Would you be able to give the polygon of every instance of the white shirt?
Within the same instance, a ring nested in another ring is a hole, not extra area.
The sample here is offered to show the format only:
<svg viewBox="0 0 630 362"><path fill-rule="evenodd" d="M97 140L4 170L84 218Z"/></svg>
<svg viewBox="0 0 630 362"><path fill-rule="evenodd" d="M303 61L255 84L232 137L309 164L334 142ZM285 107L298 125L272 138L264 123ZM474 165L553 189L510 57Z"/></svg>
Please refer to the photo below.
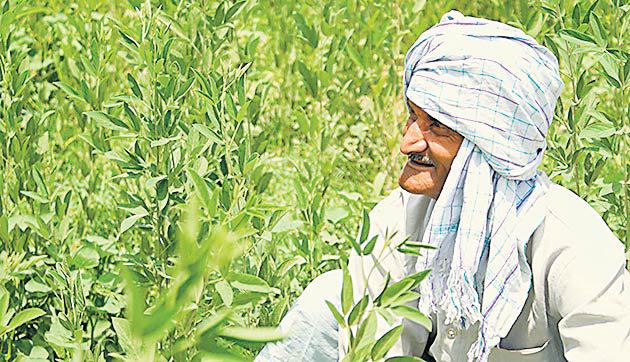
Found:
<svg viewBox="0 0 630 362"><path fill-rule="evenodd" d="M508 334L490 354L489 361L630 361L630 274L627 270L623 245L610 230L600 216L584 201L569 190L553 183L549 192L549 207L545 220L530 239L527 250L528 261L532 270L533 284L521 313ZM398 188L378 204L370 213L370 238L377 234L379 239L372 255L362 256L353 253L350 258L349 267L355 287L355 296L366 288L365 277L374 265L367 287L373 298L380 292L388 271L393 282L415 272L416 257L398 252L394 247L407 237L413 240L420 240L419 231L427 224L430 213L430 198L422 195L414 195ZM428 352L438 361L465 361L467 352L477 336L477 324L463 331L443 323L442 314L430 315L436 337ZM409 355L422 356L430 332L421 326L405 320L405 328L401 339L386 356ZM381 319L378 326L378 337L400 322L400 318L390 325ZM394 233L393 241L383 248L385 237ZM341 337L339 345L341 355L347 344ZM382 249L381 259L376 257Z"/></svg>

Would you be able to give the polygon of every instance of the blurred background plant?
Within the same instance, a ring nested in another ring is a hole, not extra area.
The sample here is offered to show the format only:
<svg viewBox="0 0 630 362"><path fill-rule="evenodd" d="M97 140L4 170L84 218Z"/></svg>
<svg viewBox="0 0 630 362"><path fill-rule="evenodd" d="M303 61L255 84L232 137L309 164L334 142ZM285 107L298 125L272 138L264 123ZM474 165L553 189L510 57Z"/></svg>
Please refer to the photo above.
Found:
<svg viewBox="0 0 630 362"><path fill-rule="evenodd" d="M469 15L495 19L522 28L558 55L565 87L556 115L543 168L554 181L568 187L590 203L602 216L621 241L630 246L629 78L630 72L627 39L630 6L619 0L509 1L299 1L249 0L175 1L2 1L0 12L0 360L190 360L250 360L266 341L282 337L273 328L308 282L321 273L343 266L359 230L363 212L394 188L404 160L396 151L406 113L401 94L402 65L405 53L417 36L453 7ZM384 356L382 345L371 358Z"/></svg>

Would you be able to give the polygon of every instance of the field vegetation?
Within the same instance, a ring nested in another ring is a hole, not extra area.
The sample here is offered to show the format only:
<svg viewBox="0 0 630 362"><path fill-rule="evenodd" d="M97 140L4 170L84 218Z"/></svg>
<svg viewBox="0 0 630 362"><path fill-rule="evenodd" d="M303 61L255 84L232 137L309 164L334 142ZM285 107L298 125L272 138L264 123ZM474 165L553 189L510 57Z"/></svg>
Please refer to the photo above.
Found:
<svg viewBox="0 0 630 362"><path fill-rule="evenodd" d="M402 99L402 67L406 50L420 34L453 7L468 15L487 17L518 26L554 52L559 57L565 88L557 107L543 168L554 181L571 189L592 205L627 248L630 244L630 136L629 105L630 63L627 40L630 6L621 0L497 1L236 0L161 1L36 1L0 0L0 360L173 361L251 359L266 341L282 338L274 328L309 281L325 271L343 267L351 249L372 253L365 231L370 225L365 212L396 186L404 160L397 151L406 112ZM364 329L353 344L355 360L380 360L400 332L400 327L380 339L370 333L372 315L360 295L353 299L346 287L344 305L337 318ZM410 276L380 301L384 309L393 308L425 275ZM423 315L399 308L393 311L421 322Z"/></svg>

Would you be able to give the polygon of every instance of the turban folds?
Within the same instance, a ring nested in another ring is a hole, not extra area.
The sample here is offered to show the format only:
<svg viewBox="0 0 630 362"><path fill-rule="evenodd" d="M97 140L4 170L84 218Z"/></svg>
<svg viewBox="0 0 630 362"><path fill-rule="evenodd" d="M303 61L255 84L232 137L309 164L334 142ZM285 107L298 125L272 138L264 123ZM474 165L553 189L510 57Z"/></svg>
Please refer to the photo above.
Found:
<svg viewBox="0 0 630 362"><path fill-rule="evenodd" d="M542 171L537 170L546 147L546 137L563 84L559 75L558 62L551 52L519 29L495 21L465 16L456 11L449 11L437 24L420 35L406 54L404 76L404 96L439 121L462 135L464 139L423 233L423 242L439 247L419 257L416 265L418 269L434 268L429 281L421 285L420 309L426 313L440 309L444 312L448 323L455 322L464 328L479 321L479 334L468 355L469 360L486 361L490 351L509 331L524 305L531 283L531 271L525 255L528 240L544 218L546 211L546 193L550 181Z"/></svg>

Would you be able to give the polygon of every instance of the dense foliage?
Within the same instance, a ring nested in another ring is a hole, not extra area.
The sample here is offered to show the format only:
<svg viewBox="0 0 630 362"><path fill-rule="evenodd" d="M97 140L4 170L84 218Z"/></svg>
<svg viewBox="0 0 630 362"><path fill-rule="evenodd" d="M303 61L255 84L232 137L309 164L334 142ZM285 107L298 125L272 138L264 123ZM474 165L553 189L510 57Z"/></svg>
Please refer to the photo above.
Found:
<svg viewBox="0 0 630 362"><path fill-rule="evenodd" d="M627 39L630 7L619 0L505 1L279 1L275 0L169 1L4 1L0 10L0 360L24 360L236 360L251 358L265 341L281 338L273 328L306 284L322 272L342 267L351 247L369 252L369 240L358 238L364 212L395 186L403 161L397 150L405 109L401 99L402 64L406 50L423 30L436 23L444 12L454 7L466 14L496 19L522 28L557 54L566 86L557 110L543 167L554 181L574 190L597 210L626 247L630 246L629 61ZM401 328L377 341L366 339L364 357L381 358ZM413 275L404 282L404 292L416 286L425 275ZM363 310L349 316L356 324ZM350 312L351 302L346 298L343 312ZM410 317L422 321L422 316L405 310Z"/></svg>

